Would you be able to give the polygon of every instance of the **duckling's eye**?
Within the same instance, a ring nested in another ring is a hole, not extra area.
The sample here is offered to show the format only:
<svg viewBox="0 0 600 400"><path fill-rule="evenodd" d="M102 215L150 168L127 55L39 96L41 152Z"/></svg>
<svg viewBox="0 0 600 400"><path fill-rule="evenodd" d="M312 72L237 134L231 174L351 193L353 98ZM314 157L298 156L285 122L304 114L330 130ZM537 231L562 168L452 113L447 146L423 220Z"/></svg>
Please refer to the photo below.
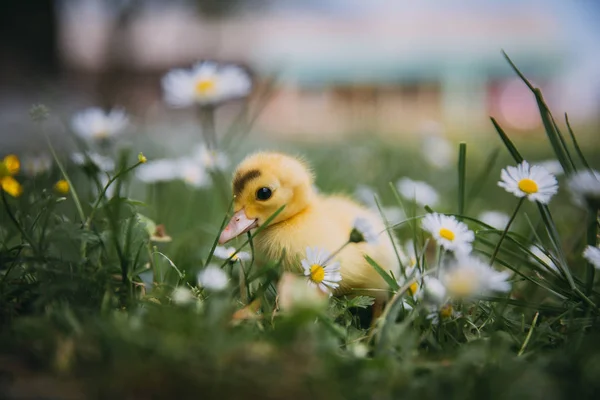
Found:
<svg viewBox="0 0 600 400"><path fill-rule="evenodd" d="M258 189L256 193L256 197L258 201L259 200L263 201L267 200L272 196L272 192L270 188L266 187L261 187L263 188Z"/></svg>

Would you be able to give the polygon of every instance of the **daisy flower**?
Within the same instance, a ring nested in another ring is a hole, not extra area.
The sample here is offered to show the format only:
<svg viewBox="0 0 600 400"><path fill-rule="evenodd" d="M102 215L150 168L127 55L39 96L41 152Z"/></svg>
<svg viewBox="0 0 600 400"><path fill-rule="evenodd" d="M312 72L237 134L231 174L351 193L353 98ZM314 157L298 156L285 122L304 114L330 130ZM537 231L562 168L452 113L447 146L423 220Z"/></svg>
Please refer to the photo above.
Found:
<svg viewBox="0 0 600 400"><path fill-rule="evenodd" d="M486 211L481 213L478 217L479 220L488 225L498 230L504 230L510 219L508 215L502 212L496 211Z"/></svg>
<svg viewBox="0 0 600 400"><path fill-rule="evenodd" d="M178 161L178 178L183 180L186 183L195 188L200 188L208 186L211 184L211 179L205 168L196 161L196 160L188 158L183 158Z"/></svg>
<svg viewBox="0 0 600 400"><path fill-rule="evenodd" d="M467 225L457 220L455 217L443 215L437 213L433 213L425 216L422 221L422 228L431 233L434 238L444 249L458 253L470 253L472 246L471 244L474 239L474 232L468 229Z"/></svg>
<svg viewBox="0 0 600 400"><path fill-rule="evenodd" d="M71 125L74 132L83 139L95 141L106 140L121 134L129 123L129 119L126 113L120 109L114 109L108 112L96 107L92 107L79 112L72 118Z"/></svg>
<svg viewBox="0 0 600 400"><path fill-rule="evenodd" d="M446 288L440 280L434 277L428 276L423 277L423 289L420 296L426 303L436 305L443 304L447 299L447 292Z"/></svg>
<svg viewBox="0 0 600 400"><path fill-rule="evenodd" d="M501 171L501 180L498 185L518 197L526 197L531 201L536 201L543 204L548 204L553 195L558 192L558 184L555 176L542 167L537 165L530 166L526 161L524 161L516 167L509 166Z"/></svg>
<svg viewBox="0 0 600 400"><path fill-rule="evenodd" d="M430 134L425 134L421 142L421 148L424 159L432 166L440 169L449 167L454 162L455 150L451 142L441 136Z"/></svg>
<svg viewBox="0 0 600 400"><path fill-rule="evenodd" d="M412 267L408 267L405 271L406 279L402 275L397 281L400 287L402 287L410 281L414 280L415 278L418 280L411 284L408 290L408 294L414 297L419 293L420 285L420 280L421 274L418 268Z"/></svg>
<svg viewBox="0 0 600 400"><path fill-rule="evenodd" d="M197 277L199 285L207 290L216 292L224 290L228 284L228 277L226 273L220 268L214 265L209 265L198 273Z"/></svg>
<svg viewBox="0 0 600 400"><path fill-rule="evenodd" d="M179 174L178 161L169 159L160 159L149 161L137 167L135 171L136 177L143 182L148 183L164 182L178 179Z"/></svg>
<svg viewBox="0 0 600 400"><path fill-rule="evenodd" d="M23 172L27 175L31 177L39 175L44 173L50 170L53 164L53 160L50 156L46 155L40 155L38 156L27 156L23 158L22 162L22 166Z"/></svg>
<svg viewBox="0 0 600 400"><path fill-rule="evenodd" d="M426 319L430 320L433 325L439 325L441 321L446 320L451 318L455 319L461 316L461 313L454 310L453 305L449 303L440 307L439 309L435 308L431 309L430 313L426 317Z"/></svg>
<svg viewBox="0 0 600 400"><path fill-rule="evenodd" d="M400 194L407 199L413 200L418 204L422 206L428 205L433 206L437 205L439 198L437 191L431 186L425 182L419 181L414 181L406 177L400 179L397 183L397 188Z"/></svg>
<svg viewBox="0 0 600 400"><path fill-rule="evenodd" d="M99 154L97 153L87 152L85 153L74 153L71 155L71 159L76 165L83 166L90 162L97 167L100 171L105 172L109 172L114 170L115 166L114 160L108 157Z"/></svg>
<svg viewBox="0 0 600 400"><path fill-rule="evenodd" d="M171 298L174 303L180 305L184 305L190 303L194 298L193 294L192 294L191 290L186 287L182 286L178 286L172 291Z"/></svg>
<svg viewBox="0 0 600 400"><path fill-rule="evenodd" d="M7 155L4 159L0 161L0 185L1 189L13 197L18 197L22 194L23 190L22 186L20 184L14 177L20 170L20 163L19 158L15 155Z"/></svg>
<svg viewBox="0 0 600 400"><path fill-rule="evenodd" d="M251 259L251 255L247 252L241 251L234 255L236 251L234 247L217 246L214 251L214 255L218 258L225 260L229 260L229 258L231 262L237 262L238 260L243 261L247 261Z"/></svg>
<svg viewBox="0 0 600 400"><path fill-rule="evenodd" d="M506 292L510 290L511 286L507 280L510 275L507 271L499 272L477 258L470 256L460 256L457 260L442 270L441 281L445 287L449 296L455 298L469 298L478 295L484 295L492 291Z"/></svg>
<svg viewBox="0 0 600 400"><path fill-rule="evenodd" d="M583 254L584 258L592 264L598 269L600 269L600 248L589 245L585 248L585 249Z"/></svg>
<svg viewBox="0 0 600 400"><path fill-rule="evenodd" d="M541 250L538 246L533 245L529 247L530 252L536 257L529 256L530 260L537 263L541 262L545 266L548 268L558 272L559 270L554 262L545 252Z"/></svg>
<svg viewBox="0 0 600 400"><path fill-rule="evenodd" d="M323 308L327 303L328 295L316 287L311 285L307 285L304 279L290 272L285 272L280 279L277 287L278 299L277 304L282 311L290 311L300 309L313 309L315 310Z"/></svg>
<svg viewBox="0 0 600 400"><path fill-rule="evenodd" d="M574 202L578 205L583 207L589 203L594 204L600 204L600 172L593 170L585 170L576 173L569 178L568 182L568 186L573 196Z"/></svg>
<svg viewBox="0 0 600 400"><path fill-rule="evenodd" d="M310 286L318 287L322 292L330 294L332 289L336 289L342 279L339 262L330 260L331 254L323 249L306 247L306 258L300 261L304 271L304 275L308 277L308 281Z"/></svg>
<svg viewBox="0 0 600 400"><path fill-rule="evenodd" d="M202 145L195 150L192 157L195 160L207 170L224 170L228 168L229 164L229 158L225 153L210 149L206 146Z"/></svg>
<svg viewBox="0 0 600 400"><path fill-rule="evenodd" d="M190 69L176 69L169 72L162 78L162 84L165 100L171 107L187 107L196 104L203 106L212 105L233 99L247 96L252 88L252 81L248 73L242 68L236 65L224 65L211 61L204 61L196 64Z"/></svg>
<svg viewBox="0 0 600 400"><path fill-rule="evenodd" d="M367 218L362 217L358 217L354 219L352 230L350 234L350 242L355 243L367 242L367 244L376 245L378 242L378 233L374 229L371 223Z"/></svg>
<svg viewBox="0 0 600 400"><path fill-rule="evenodd" d="M542 167L555 176L559 176L564 174L564 171L559 161L554 159L549 159L551 160L546 160L537 162L536 165L538 165Z"/></svg>

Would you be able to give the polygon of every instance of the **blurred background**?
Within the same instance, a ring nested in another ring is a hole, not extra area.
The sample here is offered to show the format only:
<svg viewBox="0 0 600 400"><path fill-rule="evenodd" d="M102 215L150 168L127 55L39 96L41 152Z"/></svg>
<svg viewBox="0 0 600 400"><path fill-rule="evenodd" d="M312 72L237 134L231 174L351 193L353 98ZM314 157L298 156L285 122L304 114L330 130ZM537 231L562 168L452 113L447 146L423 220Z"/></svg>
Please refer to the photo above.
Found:
<svg viewBox="0 0 600 400"><path fill-rule="evenodd" d="M587 137L595 137L600 107L600 3L594 0L567 2L559 0L506 0L498 2L432 0L428 1L296 0L31 0L27 1L3 1L0 6L0 143L3 152L44 148L26 114L33 103L45 103L53 112L52 133L59 137L72 113L88 106L124 106L134 117L139 130L173 137L195 118L193 111L168 110L161 97L160 78L167 70L207 58L241 63L255 73L258 85L273 78L276 83L268 105L252 129L254 138L319 141L342 139L353 135L376 134L384 140L396 141L434 129L454 139L492 138L488 116L493 115L509 131L532 136L542 128L534 98L501 56L503 48L521 69L544 93L558 120L568 111L573 125ZM235 112L235 103L218 111L223 114Z"/></svg>

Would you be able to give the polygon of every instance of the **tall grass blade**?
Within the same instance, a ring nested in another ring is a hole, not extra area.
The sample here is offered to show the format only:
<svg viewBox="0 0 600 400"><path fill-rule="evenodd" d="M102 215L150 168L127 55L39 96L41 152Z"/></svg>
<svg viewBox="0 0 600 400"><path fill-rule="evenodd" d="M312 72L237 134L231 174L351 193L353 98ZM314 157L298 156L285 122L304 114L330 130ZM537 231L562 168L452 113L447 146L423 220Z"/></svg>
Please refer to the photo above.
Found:
<svg viewBox="0 0 600 400"><path fill-rule="evenodd" d="M467 146L465 142L461 142L459 146L458 172L458 214L460 215L464 214L465 206L465 190L466 168L466 154Z"/></svg>
<svg viewBox="0 0 600 400"><path fill-rule="evenodd" d="M518 151L512 142L504 131L492 116L490 119L501 139L513 158L517 163L521 163L524 159Z"/></svg>
<svg viewBox="0 0 600 400"><path fill-rule="evenodd" d="M569 118L567 113L565 113L565 120L570 137L576 152L580 160L585 167L587 169L591 169L591 168L584 155L577 141L573 130L570 124Z"/></svg>

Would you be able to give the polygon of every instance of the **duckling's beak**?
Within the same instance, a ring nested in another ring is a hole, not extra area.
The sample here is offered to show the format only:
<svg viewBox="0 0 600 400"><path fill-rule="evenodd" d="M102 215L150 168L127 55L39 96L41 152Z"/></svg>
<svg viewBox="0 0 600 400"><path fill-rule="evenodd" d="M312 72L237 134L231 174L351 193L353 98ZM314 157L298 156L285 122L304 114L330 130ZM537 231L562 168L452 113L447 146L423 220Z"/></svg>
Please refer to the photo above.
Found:
<svg viewBox="0 0 600 400"><path fill-rule="evenodd" d="M258 226L258 219L249 219L246 215L244 209L242 209L235 213L227 225L222 232L219 239L219 244L223 244L244 233Z"/></svg>

